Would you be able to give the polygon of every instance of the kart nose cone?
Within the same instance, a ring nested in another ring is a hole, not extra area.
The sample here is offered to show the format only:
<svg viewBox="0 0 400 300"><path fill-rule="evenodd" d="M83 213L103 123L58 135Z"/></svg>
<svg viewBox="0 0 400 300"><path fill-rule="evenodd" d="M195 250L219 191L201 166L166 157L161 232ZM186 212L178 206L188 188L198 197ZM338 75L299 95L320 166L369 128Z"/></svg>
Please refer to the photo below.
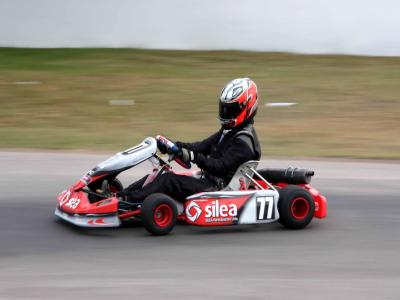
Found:
<svg viewBox="0 0 400 300"><path fill-rule="evenodd" d="M58 206L55 211L55 215L68 222L81 227L117 227L121 223L118 216L118 199L115 197L105 199L91 203L86 192L82 191L75 192L73 187L62 192L58 196Z"/></svg>

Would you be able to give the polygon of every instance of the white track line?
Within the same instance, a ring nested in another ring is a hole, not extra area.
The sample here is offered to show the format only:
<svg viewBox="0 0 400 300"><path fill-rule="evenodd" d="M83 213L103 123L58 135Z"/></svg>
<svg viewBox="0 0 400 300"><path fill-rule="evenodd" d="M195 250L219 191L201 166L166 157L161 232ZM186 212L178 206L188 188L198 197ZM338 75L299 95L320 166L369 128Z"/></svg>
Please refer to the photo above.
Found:
<svg viewBox="0 0 400 300"><path fill-rule="evenodd" d="M123 106L131 106L135 104L135 101L134 100L122 99L113 99L115 100L110 100L109 103L110 105Z"/></svg>
<svg viewBox="0 0 400 300"><path fill-rule="evenodd" d="M265 106L270 107L288 107L293 106L299 104L295 102L272 102L270 103L266 103Z"/></svg>
<svg viewBox="0 0 400 300"><path fill-rule="evenodd" d="M38 85L43 83L40 81L17 81L12 83L15 85Z"/></svg>

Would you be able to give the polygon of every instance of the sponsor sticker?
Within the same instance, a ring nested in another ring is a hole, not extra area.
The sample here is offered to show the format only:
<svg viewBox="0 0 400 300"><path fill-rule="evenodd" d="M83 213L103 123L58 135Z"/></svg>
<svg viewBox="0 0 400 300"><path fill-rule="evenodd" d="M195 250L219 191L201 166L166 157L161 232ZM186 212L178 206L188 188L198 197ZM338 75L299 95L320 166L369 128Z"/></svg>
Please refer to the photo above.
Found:
<svg viewBox="0 0 400 300"><path fill-rule="evenodd" d="M215 223L213 222L221 223L230 222L238 220L238 208L236 204L230 203L225 204L217 199L205 205L200 205L193 200L189 204L186 208L186 217L192 222L196 222L202 215L204 223Z"/></svg>
<svg viewBox="0 0 400 300"><path fill-rule="evenodd" d="M66 190L64 191L60 194L60 196L59 200L60 206L61 206L65 204L69 199L71 194L71 191L70 190Z"/></svg>
<svg viewBox="0 0 400 300"><path fill-rule="evenodd" d="M78 198L70 198L72 199L68 199L70 200L64 204L64 206L72 209L76 209L78 206L80 202L80 199Z"/></svg>
<svg viewBox="0 0 400 300"><path fill-rule="evenodd" d="M186 208L186 216L191 222L195 222L200 216L202 212L201 208L200 207L196 202L192 201Z"/></svg>
<svg viewBox="0 0 400 300"><path fill-rule="evenodd" d="M210 204L206 206L205 207L205 221L208 222L224 222L237 220L238 209L237 208L236 204L230 203L232 204L220 204L219 200L215 200Z"/></svg>

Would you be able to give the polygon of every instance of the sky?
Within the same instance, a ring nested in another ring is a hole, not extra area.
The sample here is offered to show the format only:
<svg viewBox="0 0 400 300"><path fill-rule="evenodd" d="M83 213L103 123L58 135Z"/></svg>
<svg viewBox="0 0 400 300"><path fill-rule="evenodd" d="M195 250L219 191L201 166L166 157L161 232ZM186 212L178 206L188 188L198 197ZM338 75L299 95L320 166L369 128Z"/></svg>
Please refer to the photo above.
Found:
<svg viewBox="0 0 400 300"><path fill-rule="evenodd" d="M227 49L261 51L278 51L308 53L327 53L400 56L400 1L390 0L274 0L248 0L244 1L230 0L67 0L0 0L0 46L25 47L123 47L161 49Z"/></svg>

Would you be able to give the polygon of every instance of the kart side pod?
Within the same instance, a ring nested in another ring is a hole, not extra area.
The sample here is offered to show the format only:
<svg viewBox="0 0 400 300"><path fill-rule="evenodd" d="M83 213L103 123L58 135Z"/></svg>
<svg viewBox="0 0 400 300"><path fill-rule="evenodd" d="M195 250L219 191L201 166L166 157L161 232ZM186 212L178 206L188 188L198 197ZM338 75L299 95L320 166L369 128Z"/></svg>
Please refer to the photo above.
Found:
<svg viewBox="0 0 400 300"><path fill-rule="evenodd" d="M242 224L271 223L279 219L278 205L279 195L277 191L273 190L250 190L245 191L227 191L204 193L194 195L188 198L185 204L185 210L186 222L193 225L202 226L218 226Z"/></svg>

